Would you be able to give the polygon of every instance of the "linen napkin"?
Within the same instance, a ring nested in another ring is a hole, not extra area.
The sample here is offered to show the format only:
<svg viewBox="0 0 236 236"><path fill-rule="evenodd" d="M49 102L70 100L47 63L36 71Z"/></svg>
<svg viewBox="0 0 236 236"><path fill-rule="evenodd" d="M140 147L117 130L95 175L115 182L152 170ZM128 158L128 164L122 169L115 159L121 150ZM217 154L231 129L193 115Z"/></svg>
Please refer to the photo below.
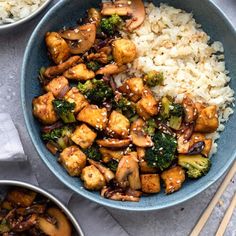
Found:
<svg viewBox="0 0 236 236"><path fill-rule="evenodd" d="M0 161L5 161L0 163L0 179L20 180L23 181L28 182L34 185L39 185L43 188L46 189L63 202L73 212L75 217L78 221L86 236L102 236L106 235L113 236L128 236L128 234L118 223L105 208L82 197L75 194L69 189L52 176L44 174L45 166L41 165L32 168L27 161L18 133L9 114L4 113L0 113L0 144L1 148L0 157ZM33 169L37 169L37 177L34 173L36 170Z"/></svg>
<svg viewBox="0 0 236 236"><path fill-rule="evenodd" d="M1 143L0 161L24 161L27 159L24 153L24 151L20 140L19 135L9 114L5 113L0 113L0 145Z"/></svg>

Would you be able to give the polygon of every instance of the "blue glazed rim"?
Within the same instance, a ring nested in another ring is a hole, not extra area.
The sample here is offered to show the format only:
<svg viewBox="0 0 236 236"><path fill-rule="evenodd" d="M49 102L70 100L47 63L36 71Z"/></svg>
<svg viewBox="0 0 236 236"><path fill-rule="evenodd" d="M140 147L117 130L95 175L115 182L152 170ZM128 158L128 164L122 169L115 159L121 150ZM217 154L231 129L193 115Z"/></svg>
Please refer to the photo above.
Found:
<svg viewBox="0 0 236 236"><path fill-rule="evenodd" d="M72 183L67 182L62 176L56 173L50 163L45 156L42 150L38 147L37 141L33 132L31 129L29 117L27 113L26 105L25 90L25 81L24 79L26 75L27 59L30 54L30 47L35 37L39 31L42 23L48 20L51 14L55 11L60 8L64 1L61 0L50 9L41 20L33 32L26 47L24 55L21 73L21 103L24 117L27 129L28 132L37 152L43 161L53 174L64 184L68 187L75 192L88 199L99 204L116 209L123 210L139 212L159 210L174 206L184 202L191 199L202 192L208 188L218 180L227 170L236 159L236 149L232 155L229 159L224 166L222 166L221 170L214 175L214 179L210 181L206 182L194 191L187 195L182 196L181 200L174 200L162 205L146 206L142 207L118 205L112 204L113 201L106 201L100 198L95 195L87 195L86 192L81 191L80 188L75 187ZM236 39L236 30L224 12L213 2L209 0L210 5L216 12L220 14L225 23L230 29L233 33Z"/></svg>

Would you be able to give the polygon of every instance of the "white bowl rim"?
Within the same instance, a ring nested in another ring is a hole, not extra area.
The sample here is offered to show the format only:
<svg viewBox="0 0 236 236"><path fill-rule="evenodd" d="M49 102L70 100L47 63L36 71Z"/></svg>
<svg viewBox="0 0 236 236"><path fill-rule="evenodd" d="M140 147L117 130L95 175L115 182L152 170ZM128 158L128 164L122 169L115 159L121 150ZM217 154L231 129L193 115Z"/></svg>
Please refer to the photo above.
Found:
<svg viewBox="0 0 236 236"><path fill-rule="evenodd" d="M46 0L42 5L29 15L28 16L21 19L12 23L4 24L0 24L0 31L2 30L11 29L16 27L32 19L36 16L48 6L52 1L53 0Z"/></svg>
<svg viewBox="0 0 236 236"><path fill-rule="evenodd" d="M36 186L29 183L23 181L9 180L0 180L0 186L12 186L24 188L34 191L48 198L49 199L61 209L69 219L74 227L76 231L76 232L80 234L80 236L84 236L84 234L79 224L73 215L67 207L59 200L53 195L39 186Z"/></svg>

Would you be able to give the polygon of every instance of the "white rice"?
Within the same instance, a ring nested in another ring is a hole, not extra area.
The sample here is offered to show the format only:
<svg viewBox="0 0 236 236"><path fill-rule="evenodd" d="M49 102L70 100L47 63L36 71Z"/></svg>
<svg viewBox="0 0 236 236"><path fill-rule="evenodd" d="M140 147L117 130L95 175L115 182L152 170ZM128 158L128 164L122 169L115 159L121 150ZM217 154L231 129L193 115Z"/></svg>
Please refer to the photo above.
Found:
<svg viewBox="0 0 236 236"><path fill-rule="evenodd" d="M125 74L118 75L115 79L118 83L127 77L136 76L140 76L152 70L163 72L165 79L164 86L159 86L153 89L157 97L167 95L175 97L180 103L185 93L191 93L195 99L209 105L217 105L218 109L220 123L218 131L222 131L224 128L223 122L227 121L229 117L233 112L232 108L228 107L234 102L234 92L228 85L230 79L228 72L225 68L224 55L223 56L224 49L221 42L216 42L210 43L210 37L201 29L201 25L197 24L191 13L186 13L185 11L163 4L158 7L156 7L151 3L146 5L146 11L147 15L143 25L131 34L127 35L123 33L125 37L129 37L136 45L138 52L138 58L130 65L130 70ZM216 132L210 136L215 140L220 135ZM216 144L213 144L212 153L216 151Z"/></svg>
<svg viewBox="0 0 236 236"><path fill-rule="evenodd" d="M4 24L16 22L17 21L28 16L40 7L46 0L0 0L0 24Z"/></svg>

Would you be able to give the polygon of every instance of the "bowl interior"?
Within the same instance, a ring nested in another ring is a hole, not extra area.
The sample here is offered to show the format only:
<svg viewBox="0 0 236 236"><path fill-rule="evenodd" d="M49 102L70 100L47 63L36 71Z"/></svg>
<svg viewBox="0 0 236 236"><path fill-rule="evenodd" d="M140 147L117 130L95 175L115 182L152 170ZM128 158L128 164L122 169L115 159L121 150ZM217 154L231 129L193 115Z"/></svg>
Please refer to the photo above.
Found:
<svg viewBox="0 0 236 236"><path fill-rule="evenodd" d="M28 21L33 18L46 8L52 0L46 0L42 5L33 12L26 17L19 20L15 22L7 24L0 24L0 31L4 31L9 30L18 26Z"/></svg>
<svg viewBox="0 0 236 236"><path fill-rule="evenodd" d="M41 90L40 85L37 79L38 73L40 67L49 65L49 63L44 42L44 36L47 31L59 30L64 26L71 26L75 25L78 19L85 14L85 10L91 7L99 6L99 0L89 0L85 1L69 0L65 0L60 2L52 9L47 14L39 24L32 36L28 44L25 55L22 71L22 102L27 128L39 154L43 160L53 173L65 184L73 190L87 198L104 205L116 208L137 211L159 209L175 205L192 197L204 190L217 180L226 170L235 158L236 150L236 134L234 131L236 128L236 114L232 115L226 126L225 131L221 133L220 139L218 142L218 153L211 158L213 163L211 171L204 177L195 181L187 181L181 190L171 195L166 196L162 193L146 197L142 197L140 203L122 202L113 201L100 197L98 193L88 191L83 188L79 178L74 178L69 176L61 165L58 164L56 159L45 147L40 137L40 130L39 124L32 115L32 107L31 103L33 98L41 94ZM218 40L223 43L225 50L225 55L226 65L232 79L229 85L236 90L236 46L235 48L236 35L235 30L225 17L215 5L207 0L197 1L199 0L162 0L161 2L170 4L175 7L180 8L192 13L198 23L202 24L203 29L211 36L212 40ZM159 1L154 1L155 5L159 5Z"/></svg>
<svg viewBox="0 0 236 236"><path fill-rule="evenodd" d="M0 200L4 198L6 195L8 190L12 188L19 187L31 190L46 197L51 200L54 204L62 210L71 222L74 228L73 233L74 236L82 236L84 235L81 229L73 215L70 212L61 202L52 195L40 188L24 182L15 181L11 180L0 180Z"/></svg>

